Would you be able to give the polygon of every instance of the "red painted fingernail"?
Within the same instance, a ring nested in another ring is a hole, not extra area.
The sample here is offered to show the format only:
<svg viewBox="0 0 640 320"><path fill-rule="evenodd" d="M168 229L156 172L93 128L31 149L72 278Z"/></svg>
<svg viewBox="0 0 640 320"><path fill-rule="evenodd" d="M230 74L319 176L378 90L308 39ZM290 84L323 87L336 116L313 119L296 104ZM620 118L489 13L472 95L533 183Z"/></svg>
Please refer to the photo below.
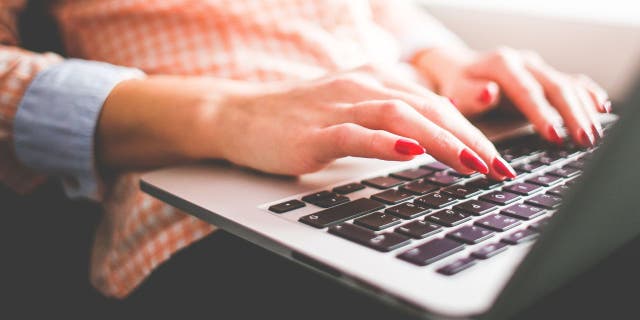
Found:
<svg viewBox="0 0 640 320"><path fill-rule="evenodd" d="M448 98L452 105L454 105L455 107L459 106L457 104L457 101L453 98L450 97Z"/></svg>
<svg viewBox="0 0 640 320"><path fill-rule="evenodd" d="M549 126L548 131L549 138L551 142L555 143L560 145L564 143L563 139L560 136L557 129L553 126Z"/></svg>
<svg viewBox="0 0 640 320"><path fill-rule="evenodd" d="M492 94L489 89L488 87L485 87L478 98L481 103L486 104L490 104L493 99Z"/></svg>
<svg viewBox="0 0 640 320"><path fill-rule="evenodd" d="M493 169L498 173L504 176L506 176L510 178L514 178L516 177L516 173L514 169L503 159L499 157L497 157L493 160L492 165Z"/></svg>
<svg viewBox="0 0 640 320"><path fill-rule="evenodd" d="M594 144L593 138L592 138L590 134L589 134L583 129L579 129L579 133L580 143L584 146L592 147Z"/></svg>
<svg viewBox="0 0 640 320"><path fill-rule="evenodd" d="M611 101L607 100L602 106L606 113L611 113L612 109L611 105Z"/></svg>
<svg viewBox="0 0 640 320"><path fill-rule="evenodd" d="M406 155L419 155L425 153L425 149L421 146L415 142L410 140L404 139L400 139L396 141L395 146L395 150L400 153Z"/></svg>
<svg viewBox="0 0 640 320"><path fill-rule="evenodd" d="M477 171L486 175L489 171L489 169L485 162L479 157L473 153L468 149L463 149L459 156L461 163L470 169Z"/></svg>

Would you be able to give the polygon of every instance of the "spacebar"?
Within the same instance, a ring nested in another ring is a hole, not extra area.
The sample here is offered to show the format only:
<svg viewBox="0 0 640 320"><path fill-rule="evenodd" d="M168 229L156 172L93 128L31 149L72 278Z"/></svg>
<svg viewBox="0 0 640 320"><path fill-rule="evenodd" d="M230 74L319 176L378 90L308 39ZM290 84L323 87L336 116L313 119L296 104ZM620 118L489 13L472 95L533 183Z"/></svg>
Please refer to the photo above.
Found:
<svg viewBox="0 0 640 320"><path fill-rule="evenodd" d="M384 205L377 201L366 198L362 198L338 206L323 210L313 214L301 217L298 221L319 228L323 228L335 225L350 219L384 208Z"/></svg>

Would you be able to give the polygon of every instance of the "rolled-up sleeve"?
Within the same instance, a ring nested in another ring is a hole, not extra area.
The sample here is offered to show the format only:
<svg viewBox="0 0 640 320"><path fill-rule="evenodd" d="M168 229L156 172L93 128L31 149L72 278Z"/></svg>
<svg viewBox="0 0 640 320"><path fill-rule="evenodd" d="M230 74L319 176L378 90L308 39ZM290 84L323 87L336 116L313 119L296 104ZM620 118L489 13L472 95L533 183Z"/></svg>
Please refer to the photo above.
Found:
<svg viewBox="0 0 640 320"><path fill-rule="evenodd" d="M28 87L20 103L14 120L13 139L16 156L20 162L36 171L61 178L67 195L72 198L87 198L99 200L101 187L94 154L94 140L98 118L105 100L113 88L120 82L127 79L144 77L144 73L137 69L121 67L100 62L70 59L45 69L36 75Z"/></svg>

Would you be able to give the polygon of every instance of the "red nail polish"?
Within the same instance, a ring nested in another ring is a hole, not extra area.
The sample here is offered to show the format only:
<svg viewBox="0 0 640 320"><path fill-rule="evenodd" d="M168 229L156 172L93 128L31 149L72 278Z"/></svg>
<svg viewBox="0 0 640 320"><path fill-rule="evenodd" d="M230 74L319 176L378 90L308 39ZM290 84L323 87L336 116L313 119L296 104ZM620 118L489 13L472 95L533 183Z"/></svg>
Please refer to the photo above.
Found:
<svg viewBox="0 0 640 320"><path fill-rule="evenodd" d="M491 93L488 87L485 87L478 98L481 103L485 104L489 104L492 102L493 98Z"/></svg>
<svg viewBox="0 0 640 320"><path fill-rule="evenodd" d="M602 106L606 113L611 113L612 110L611 105L611 100L610 102L609 100L605 102Z"/></svg>
<svg viewBox="0 0 640 320"><path fill-rule="evenodd" d="M563 139L560 136L557 130L554 126L549 126L548 130L549 140L554 143L560 145L564 143Z"/></svg>
<svg viewBox="0 0 640 320"><path fill-rule="evenodd" d="M498 173L504 176L506 176L510 178L514 178L516 177L516 173L514 169L503 159L499 158L501 157L497 157L493 160L492 165L493 169Z"/></svg>
<svg viewBox="0 0 640 320"><path fill-rule="evenodd" d="M406 155L419 155L425 153L425 149L421 146L413 141L405 139L398 139L395 145L395 150L400 153Z"/></svg>
<svg viewBox="0 0 640 320"><path fill-rule="evenodd" d="M488 174L489 170L486 164L483 160L473 153L468 149L463 149L459 156L461 163L470 169L477 171L484 174Z"/></svg>
<svg viewBox="0 0 640 320"><path fill-rule="evenodd" d="M448 97L450 98L448 98L452 105L455 105L453 106L458 107L457 102L454 98Z"/></svg>
<svg viewBox="0 0 640 320"><path fill-rule="evenodd" d="M593 138L583 129L579 129L579 134L580 142L583 146L592 147L594 144Z"/></svg>

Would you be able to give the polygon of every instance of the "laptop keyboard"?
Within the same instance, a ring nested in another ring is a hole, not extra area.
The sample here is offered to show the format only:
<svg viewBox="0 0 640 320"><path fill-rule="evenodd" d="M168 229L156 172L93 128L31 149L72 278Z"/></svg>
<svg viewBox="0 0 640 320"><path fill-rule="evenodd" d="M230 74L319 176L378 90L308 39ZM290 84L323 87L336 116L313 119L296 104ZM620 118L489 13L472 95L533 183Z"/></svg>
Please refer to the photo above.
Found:
<svg viewBox="0 0 640 320"><path fill-rule="evenodd" d="M325 209L301 217L298 221L344 239L381 252L394 252L397 258L411 264L425 266L440 261L446 263L436 271L447 276L456 274L503 252L514 246L536 239L562 201L563 197L581 173L591 154L597 147L586 150L567 145L561 147L549 145L536 136L525 136L497 145L500 154L516 169L517 177L506 181L492 181L479 174L465 175L456 172L439 161L382 176L351 183L271 206L268 210L280 214L296 210L311 204ZM349 195L366 188L372 188L380 191L367 198L350 199ZM447 262L446 258L462 250L467 246L475 246L468 256ZM527 227L523 227L524 222L532 221Z"/></svg>

